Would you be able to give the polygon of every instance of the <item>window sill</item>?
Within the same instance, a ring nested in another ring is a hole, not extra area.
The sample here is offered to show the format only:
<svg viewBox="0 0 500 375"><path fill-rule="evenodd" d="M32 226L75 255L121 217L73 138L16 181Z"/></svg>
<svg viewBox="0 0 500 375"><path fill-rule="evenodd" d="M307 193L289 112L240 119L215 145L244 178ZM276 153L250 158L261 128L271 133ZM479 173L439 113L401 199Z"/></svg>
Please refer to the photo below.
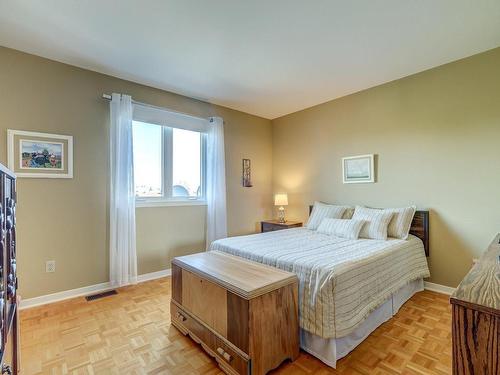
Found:
<svg viewBox="0 0 500 375"><path fill-rule="evenodd" d="M155 207L183 206L206 206L207 204L205 200L136 200L136 208Z"/></svg>

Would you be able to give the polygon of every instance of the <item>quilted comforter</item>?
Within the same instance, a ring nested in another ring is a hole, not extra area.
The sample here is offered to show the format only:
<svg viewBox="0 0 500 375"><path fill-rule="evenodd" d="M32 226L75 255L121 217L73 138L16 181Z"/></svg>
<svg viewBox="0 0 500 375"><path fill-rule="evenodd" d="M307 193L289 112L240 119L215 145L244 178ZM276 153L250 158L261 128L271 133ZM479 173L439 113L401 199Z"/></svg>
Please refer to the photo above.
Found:
<svg viewBox="0 0 500 375"><path fill-rule="evenodd" d="M411 281L430 276L422 241L411 234L407 240L390 239L386 241L365 239L351 240L323 234L304 228L294 228L285 230L221 239L211 243L210 251L220 251L279 268L296 274L299 279L299 311L301 328L324 338L336 338L346 336L355 330L368 315L399 289Z"/></svg>

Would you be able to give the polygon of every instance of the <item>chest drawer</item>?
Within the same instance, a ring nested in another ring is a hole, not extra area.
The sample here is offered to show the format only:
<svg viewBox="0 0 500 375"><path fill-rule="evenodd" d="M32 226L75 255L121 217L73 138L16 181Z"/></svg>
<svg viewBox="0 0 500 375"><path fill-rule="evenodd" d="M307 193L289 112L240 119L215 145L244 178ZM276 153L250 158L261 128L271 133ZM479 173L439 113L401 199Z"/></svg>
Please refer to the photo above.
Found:
<svg viewBox="0 0 500 375"><path fill-rule="evenodd" d="M202 342L211 348L215 348L215 335L209 330L197 321L188 313L184 311L173 302L171 305L171 319L176 326L180 326L185 329L186 332L190 332L198 339L198 343Z"/></svg>
<svg viewBox="0 0 500 375"><path fill-rule="evenodd" d="M224 341L217 337L216 340L216 351L219 356L221 360L218 360L219 365L224 368L225 366L229 366L233 369L239 374L250 374L250 361L245 359L230 346Z"/></svg>
<svg viewBox="0 0 500 375"><path fill-rule="evenodd" d="M226 373L250 374L250 360L246 358L245 354L238 351L223 339L199 322L183 309L172 302L171 305L171 318L172 322L182 333L190 335L198 344L202 344L207 352L214 357L222 368L226 369Z"/></svg>

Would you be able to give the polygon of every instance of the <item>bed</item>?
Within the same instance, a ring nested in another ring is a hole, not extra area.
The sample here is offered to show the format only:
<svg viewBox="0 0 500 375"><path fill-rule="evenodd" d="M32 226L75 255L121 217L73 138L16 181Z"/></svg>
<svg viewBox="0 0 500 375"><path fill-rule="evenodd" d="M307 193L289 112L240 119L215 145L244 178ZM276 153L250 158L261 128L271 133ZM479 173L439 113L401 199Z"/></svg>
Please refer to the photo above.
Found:
<svg viewBox="0 0 500 375"><path fill-rule="evenodd" d="M391 318L413 294L423 289L423 278L430 276L425 255L428 253L428 211L417 211L412 224L411 234L407 240L391 239L386 241L365 239L351 240L324 234L304 228L296 228L279 231L221 239L213 242L209 251L220 251L279 268L297 274L299 281L299 308L301 332L301 347L330 366L335 367L336 361L346 355L381 324Z"/></svg>

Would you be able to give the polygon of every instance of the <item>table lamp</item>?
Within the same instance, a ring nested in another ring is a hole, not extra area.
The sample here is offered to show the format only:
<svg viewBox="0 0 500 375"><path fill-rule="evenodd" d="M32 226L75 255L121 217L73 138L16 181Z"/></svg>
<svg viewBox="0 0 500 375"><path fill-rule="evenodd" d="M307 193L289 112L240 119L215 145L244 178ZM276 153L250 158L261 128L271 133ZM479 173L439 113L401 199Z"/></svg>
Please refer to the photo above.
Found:
<svg viewBox="0 0 500 375"><path fill-rule="evenodd" d="M287 193L278 193L280 194L275 194L274 198L274 202L275 206L279 206L279 221L280 223L284 223L286 222L285 217L285 210L284 206L288 205L288 198Z"/></svg>

